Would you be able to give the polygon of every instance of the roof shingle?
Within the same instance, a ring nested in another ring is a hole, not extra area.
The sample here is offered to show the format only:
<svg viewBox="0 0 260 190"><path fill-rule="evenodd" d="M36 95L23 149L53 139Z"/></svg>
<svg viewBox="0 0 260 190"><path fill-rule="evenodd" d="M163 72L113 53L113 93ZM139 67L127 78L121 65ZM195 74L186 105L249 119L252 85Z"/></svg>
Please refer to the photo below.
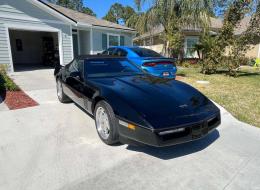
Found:
<svg viewBox="0 0 260 190"><path fill-rule="evenodd" d="M82 23L89 24L95 26L105 27L117 29L132 31L136 31L134 29L130 28L114 23L104 20L96 18L97 17L92 16L76 11L70 9L57 5L50 3L46 3L48 6L52 8L73 20L77 22L78 23Z"/></svg>
<svg viewBox="0 0 260 190"><path fill-rule="evenodd" d="M158 25L160 26L155 27L149 32L143 34L135 38L134 40L138 40L149 37L150 36L157 35L163 32L164 32L164 27L162 25ZM211 28L213 30L219 30L222 26L223 24L221 19L219 19L211 17L210 19L211 23L210 29ZM188 32L186 31L201 32L201 28L195 27L185 27L181 30Z"/></svg>

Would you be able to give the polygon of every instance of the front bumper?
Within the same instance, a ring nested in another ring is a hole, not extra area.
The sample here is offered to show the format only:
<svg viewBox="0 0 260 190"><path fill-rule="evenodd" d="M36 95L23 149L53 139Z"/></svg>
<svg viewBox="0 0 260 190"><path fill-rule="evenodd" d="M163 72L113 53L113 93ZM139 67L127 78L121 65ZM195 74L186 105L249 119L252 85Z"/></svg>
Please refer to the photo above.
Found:
<svg viewBox="0 0 260 190"><path fill-rule="evenodd" d="M129 139L127 140L133 141L144 144L157 147L169 146L183 143L196 140L202 138L206 136L219 126L221 122L221 118L219 113L216 115L212 116L196 123L190 124L183 126L174 127L170 128L157 130L153 130L146 128L142 127L138 127L134 130L128 128L122 125L119 125L118 132L119 130L119 135L124 139ZM182 128L186 129L184 131L176 132L177 133L166 134L162 135L162 132L169 131L169 130L178 129L178 128Z"/></svg>

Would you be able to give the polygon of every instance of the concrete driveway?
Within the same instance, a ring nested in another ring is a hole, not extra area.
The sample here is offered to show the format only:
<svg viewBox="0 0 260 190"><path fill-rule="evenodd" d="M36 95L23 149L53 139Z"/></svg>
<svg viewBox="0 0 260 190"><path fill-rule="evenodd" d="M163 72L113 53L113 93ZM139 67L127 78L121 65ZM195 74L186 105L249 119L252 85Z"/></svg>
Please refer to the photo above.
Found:
<svg viewBox="0 0 260 190"><path fill-rule="evenodd" d="M171 147L165 148L137 147L125 145L117 146L107 146L100 141L96 132L93 119L73 104L61 104L57 102L54 83L52 79L52 71L48 70L14 74L15 81L29 94L38 100L41 106L13 111L0 111L0 189L7 190L84 190L101 189L112 190L131 189L136 190L181 189L185 190L192 189L218 190L222 189L233 190L260 190L260 130L256 128L240 122L234 118L222 108L222 124L217 130L207 137L201 140ZM37 83L37 80L43 83Z"/></svg>
<svg viewBox="0 0 260 190"><path fill-rule="evenodd" d="M57 97L56 94L56 84L54 78L54 74L53 76L54 70L52 69L47 69L41 68L43 69L36 70L32 70L28 69L28 71L22 71L11 74L12 79L14 79L15 83L19 85L26 93L40 104L58 103Z"/></svg>

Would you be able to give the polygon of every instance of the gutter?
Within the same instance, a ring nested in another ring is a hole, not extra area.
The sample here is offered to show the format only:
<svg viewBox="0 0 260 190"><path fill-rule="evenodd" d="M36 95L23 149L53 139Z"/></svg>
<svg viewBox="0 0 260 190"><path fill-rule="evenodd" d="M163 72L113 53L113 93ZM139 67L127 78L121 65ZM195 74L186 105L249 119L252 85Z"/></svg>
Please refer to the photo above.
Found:
<svg viewBox="0 0 260 190"><path fill-rule="evenodd" d="M49 5L42 0L36 0L36 2L38 2L46 6L52 10L56 11L56 12L65 17L71 21L78 27L96 28L105 29L109 29L130 32L136 34L136 30L132 29L128 29L118 28L110 26L97 25L93 25L85 23L79 22L66 15L53 7Z"/></svg>
<svg viewBox="0 0 260 190"><path fill-rule="evenodd" d="M43 4L49 8L57 12L68 19L69 19L75 23L77 23L77 21L69 17L56 9L52 7L43 1L41 0L36 0L39 2Z"/></svg>

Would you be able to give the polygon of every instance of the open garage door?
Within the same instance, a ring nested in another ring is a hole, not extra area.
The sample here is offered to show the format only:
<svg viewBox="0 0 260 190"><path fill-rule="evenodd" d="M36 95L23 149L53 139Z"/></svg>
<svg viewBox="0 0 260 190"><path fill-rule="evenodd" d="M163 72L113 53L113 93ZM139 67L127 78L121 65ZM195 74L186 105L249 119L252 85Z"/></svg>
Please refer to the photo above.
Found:
<svg viewBox="0 0 260 190"><path fill-rule="evenodd" d="M11 49L12 54L14 71L19 71L40 69L53 67L60 62L59 55L59 47L58 32L44 32L36 31L14 30L9 30Z"/></svg>

